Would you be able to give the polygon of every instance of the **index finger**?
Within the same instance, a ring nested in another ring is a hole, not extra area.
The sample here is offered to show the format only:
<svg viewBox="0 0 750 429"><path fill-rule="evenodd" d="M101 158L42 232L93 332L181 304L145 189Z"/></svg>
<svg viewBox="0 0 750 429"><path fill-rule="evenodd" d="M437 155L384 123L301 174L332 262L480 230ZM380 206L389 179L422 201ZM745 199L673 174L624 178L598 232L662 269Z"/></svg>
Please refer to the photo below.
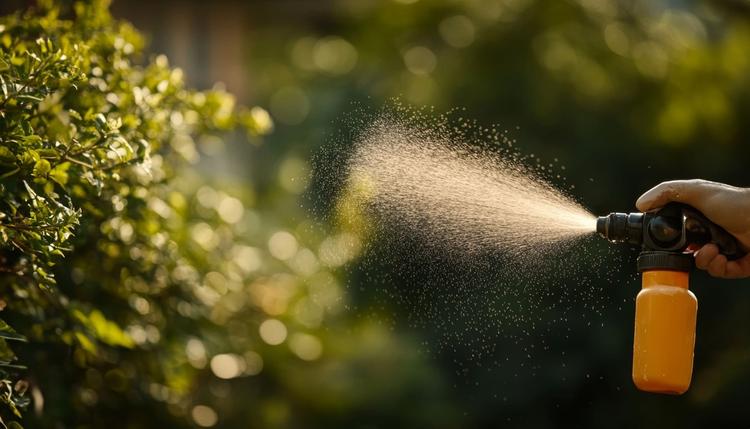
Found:
<svg viewBox="0 0 750 429"><path fill-rule="evenodd" d="M676 180L663 182L650 189L640 196L636 202L636 207L643 212L653 209L661 207L672 201L685 203L696 206L696 202L704 201L710 194L713 182L697 179L689 180Z"/></svg>

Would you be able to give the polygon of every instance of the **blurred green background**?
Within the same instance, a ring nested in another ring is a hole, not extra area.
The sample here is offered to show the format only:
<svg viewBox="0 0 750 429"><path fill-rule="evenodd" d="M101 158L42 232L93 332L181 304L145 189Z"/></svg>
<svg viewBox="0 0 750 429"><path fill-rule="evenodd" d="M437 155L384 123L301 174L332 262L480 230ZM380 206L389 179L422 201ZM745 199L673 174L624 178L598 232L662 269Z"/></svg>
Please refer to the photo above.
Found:
<svg viewBox="0 0 750 429"><path fill-rule="evenodd" d="M750 112L750 5L742 1L639 1L430 0L114 2L113 14L131 20L151 38L153 51L166 53L199 89L219 80L243 101L267 107L277 126L262 148L250 156L240 153L221 160L223 166L206 172L250 178L258 187L258 204L279 205L279 214L306 223L311 199L300 197L306 208L300 211L298 194L322 192L299 185L322 146L342 143L335 133L348 124L340 119L363 106L381 107L397 96L406 104L434 106L438 112L465 106L464 116L508 128L524 154L534 154L546 163L558 159L574 195L596 214L631 210L639 193L662 180L699 177L747 187L749 151L747 124ZM385 350L369 364L417 349L431 372L422 376L385 372L375 380L354 381L364 389L386 389L385 397L375 395L359 405L332 405L330 422L357 427L470 427L631 426L700 427L710 424L748 422L744 404L750 377L750 285L747 280L727 282L696 273L693 282L700 304L693 388L683 397L664 397L637 392L630 382L633 300L640 286L634 271L634 254L587 242L561 256L569 265L594 264L595 270L567 269L538 278L503 276L504 266L439 268L436 255L418 257L389 248L369 250L389 256L354 259L342 280L355 317L381 318L402 351ZM539 310L556 302L567 305L566 316ZM497 305L511 306L510 317L492 319ZM494 284L496 288L522 288L519 293L486 292Z"/></svg>
<svg viewBox="0 0 750 429"><path fill-rule="evenodd" d="M243 103L268 108L276 127L260 146L214 142L201 148L209 155L195 168L201 181L231 184L251 202L253 216L263 219L252 232L276 261L263 266L267 274L252 284L249 301L257 310L262 344L242 355L193 342L186 347L189 364L204 370L188 406L168 404L170 414L184 417L189 427L447 427L704 427L708 425L746 425L750 418L745 405L750 377L750 281L715 280L701 272L693 275L693 289L700 301L693 386L685 396L671 397L640 393L630 383L633 302L640 285L635 272L635 253L590 240L566 249L535 277L501 258L464 262L415 250L419 243L380 241L368 248L324 213L334 205L325 181L315 180L312 158L331 145L346 149L350 112L381 108L397 97L405 104L435 107L437 113L464 106L463 116L510 129L520 151L564 167L565 185L594 214L631 210L639 193L662 180L697 177L748 187L750 93L750 3L740 0L684 1L544 0L341 0L193 1L115 0L111 13L134 24L150 39L149 52L167 54L172 65L185 69L187 83L202 90L219 81ZM96 407L112 410L112 425L140 409L123 410L115 401ZM227 331L213 330L212 336L242 335L243 324L227 325ZM171 418L154 417L153 424L172 428ZM211 155L218 144L226 152Z"/></svg>

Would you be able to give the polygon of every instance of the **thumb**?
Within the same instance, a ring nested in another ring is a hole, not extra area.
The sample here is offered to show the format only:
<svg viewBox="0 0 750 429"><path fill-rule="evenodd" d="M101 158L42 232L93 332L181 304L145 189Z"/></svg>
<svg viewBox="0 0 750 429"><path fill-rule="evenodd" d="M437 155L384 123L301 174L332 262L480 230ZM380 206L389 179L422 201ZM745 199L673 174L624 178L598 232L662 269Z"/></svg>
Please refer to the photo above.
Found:
<svg viewBox="0 0 750 429"><path fill-rule="evenodd" d="M704 180L696 179L690 180L676 180L663 182L641 195L636 202L636 206L639 210L644 212L661 207L670 202L682 202L694 206L698 206L715 192L717 183Z"/></svg>

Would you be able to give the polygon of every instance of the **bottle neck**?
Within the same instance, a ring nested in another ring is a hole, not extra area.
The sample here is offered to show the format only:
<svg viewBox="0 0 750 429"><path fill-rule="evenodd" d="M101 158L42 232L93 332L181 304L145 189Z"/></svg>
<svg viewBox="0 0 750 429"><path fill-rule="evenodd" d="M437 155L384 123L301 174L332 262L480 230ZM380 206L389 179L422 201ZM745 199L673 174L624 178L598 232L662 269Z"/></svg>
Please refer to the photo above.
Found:
<svg viewBox="0 0 750 429"><path fill-rule="evenodd" d="M642 272L642 284L643 288L646 288L654 286L672 286L687 289L689 284L689 272L662 270L650 270Z"/></svg>

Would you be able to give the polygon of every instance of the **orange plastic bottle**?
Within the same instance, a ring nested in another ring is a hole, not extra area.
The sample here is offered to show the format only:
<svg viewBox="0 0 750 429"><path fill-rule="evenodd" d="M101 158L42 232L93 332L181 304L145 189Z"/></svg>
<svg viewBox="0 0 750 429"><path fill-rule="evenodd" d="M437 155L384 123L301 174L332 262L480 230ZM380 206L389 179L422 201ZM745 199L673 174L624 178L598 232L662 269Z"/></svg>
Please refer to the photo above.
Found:
<svg viewBox="0 0 750 429"><path fill-rule="evenodd" d="M693 263L693 256L663 252L643 252L638 261L639 269L642 273L642 288L636 300L632 379L640 390L657 393L681 394L687 391L690 385L692 373L697 311L697 300L694 294L688 290L689 272Z"/></svg>

